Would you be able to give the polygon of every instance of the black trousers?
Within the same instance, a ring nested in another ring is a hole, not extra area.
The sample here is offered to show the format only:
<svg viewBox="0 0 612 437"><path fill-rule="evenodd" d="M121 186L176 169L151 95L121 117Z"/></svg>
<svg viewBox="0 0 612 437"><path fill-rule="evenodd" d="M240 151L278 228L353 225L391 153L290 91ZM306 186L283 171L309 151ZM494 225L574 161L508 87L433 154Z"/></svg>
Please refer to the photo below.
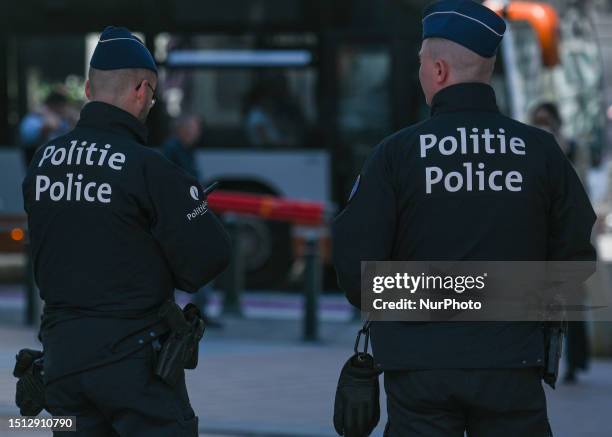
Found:
<svg viewBox="0 0 612 437"><path fill-rule="evenodd" d="M469 437L552 437L547 415L546 402L539 369L514 369L476 370L443 370L393 371L384 373L388 415L389 420L385 437L463 437L466 430Z"/></svg>
<svg viewBox="0 0 612 437"><path fill-rule="evenodd" d="M108 437L112 436L145 437L198 437L198 420L190 404L183 376L176 387L170 387L155 377L152 372L152 347L147 347L125 359L118 362L62 378L47 385L45 392L48 411L54 416L76 416L76 432L54 432L54 436L83 437Z"/></svg>
<svg viewBox="0 0 612 437"><path fill-rule="evenodd" d="M566 356L567 364L567 369L569 373L575 373L577 369L584 370L588 369L589 359L589 342L586 324L586 321L574 321L568 323L568 329L566 337L567 352Z"/></svg>

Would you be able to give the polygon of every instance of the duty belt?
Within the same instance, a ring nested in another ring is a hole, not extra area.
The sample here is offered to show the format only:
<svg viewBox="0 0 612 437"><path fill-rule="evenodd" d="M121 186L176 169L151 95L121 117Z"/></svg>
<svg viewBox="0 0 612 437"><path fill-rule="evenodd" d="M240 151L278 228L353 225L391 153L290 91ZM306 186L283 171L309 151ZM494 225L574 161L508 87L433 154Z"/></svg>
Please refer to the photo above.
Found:
<svg viewBox="0 0 612 437"><path fill-rule="evenodd" d="M125 358L152 343L159 342L159 338L169 333L170 329L164 320L157 320L146 326L119 339L110 345L109 349L111 353L108 357L101 359L69 371L63 374L58 379L119 361ZM55 380L46 380L47 384L53 382Z"/></svg>

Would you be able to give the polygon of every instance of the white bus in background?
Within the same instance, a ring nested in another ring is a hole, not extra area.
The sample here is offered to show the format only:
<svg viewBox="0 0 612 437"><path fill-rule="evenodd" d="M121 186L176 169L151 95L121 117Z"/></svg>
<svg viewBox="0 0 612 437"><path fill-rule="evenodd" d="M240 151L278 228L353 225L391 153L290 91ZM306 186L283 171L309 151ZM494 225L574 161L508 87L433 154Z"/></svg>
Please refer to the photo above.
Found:
<svg viewBox="0 0 612 437"><path fill-rule="evenodd" d="M197 167L204 183L220 181L219 189L273 195L292 199L322 202L328 209L333 209L330 152L323 148L307 147L306 136L297 144L287 145L257 146L250 142L244 124L244 100L257 80L258 72L265 71L280 75L287 80L290 92L298 90L294 96L303 113L305 127L315 123L316 110L312 92L315 74L311 52L303 49L287 50L226 49L210 48L206 46L227 42L226 38L205 37L200 40L195 36L193 43L197 48L157 51L158 58L164 59L161 76L168 111L172 116L187 111L202 116L204 124L203 141L204 146L196 150ZM245 254L244 261L247 272L247 286L271 288L288 286L288 276L299 251L299 242L303 240L304 228L274 221L243 217L240 221L240 233ZM156 47L169 47L173 42L163 35L158 37ZM323 229L322 235L327 236L327 230Z"/></svg>

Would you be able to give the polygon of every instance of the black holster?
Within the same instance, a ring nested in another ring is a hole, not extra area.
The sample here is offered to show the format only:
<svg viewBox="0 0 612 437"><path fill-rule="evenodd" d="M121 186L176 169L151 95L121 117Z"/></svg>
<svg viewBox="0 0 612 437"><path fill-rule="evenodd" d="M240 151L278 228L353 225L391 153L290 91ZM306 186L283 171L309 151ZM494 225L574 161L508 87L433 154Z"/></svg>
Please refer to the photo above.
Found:
<svg viewBox="0 0 612 437"><path fill-rule="evenodd" d="M45 407L45 393L43 377L43 352L29 349L21 349L16 356L16 363L14 368L13 375L18 378L16 386L16 392L15 401L20 410L21 416L37 416Z"/></svg>
<svg viewBox="0 0 612 437"><path fill-rule="evenodd" d="M383 372L375 366L373 357L367 352L369 336L369 321L364 326L357 336L354 355L347 360L341 371L335 397L333 420L334 427L339 435L347 437L368 437L379 422L380 414L379 395L380 391L378 377ZM365 347L363 352L358 351L360 338L365 335Z"/></svg>
<svg viewBox="0 0 612 437"><path fill-rule="evenodd" d="M542 377L544 382L554 389L555 387L559 372L559 365L562 353L563 340L566 330L566 322L560 321L562 322L546 322L544 326L545 355L545 359Z"/></svg>
<svg viewBox="0 0 612 437"><path fill-rule="evenodd" d="M176 386L183 373L183 369L193 369L198 365L199 342L203 335L205 328L203 320L199 311L195 305L189 303L182 311L176 303L169 301L160 308L159 317L165 321L170 331L157 354L155 361L154 373L170 386Z"/></svg>

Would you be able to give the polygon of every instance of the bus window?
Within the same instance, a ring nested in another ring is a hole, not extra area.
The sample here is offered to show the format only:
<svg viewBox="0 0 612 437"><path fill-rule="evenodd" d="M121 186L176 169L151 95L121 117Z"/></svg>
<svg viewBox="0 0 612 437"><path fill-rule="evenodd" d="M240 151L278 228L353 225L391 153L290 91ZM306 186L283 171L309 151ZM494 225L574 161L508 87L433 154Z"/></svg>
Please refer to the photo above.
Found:
<svg viewBox="0 0 612 437"><path fill-rule="evenodd" d="M206 127L205 145L213 147L309 147L309 132L317 117L315 97L316 69L311 65L310 52L306 50L252 48L255 40L251 37L208 36L191 38L186 42L171 37L163 39L167 55L163 79L163 94L168 114L175 117L185 113L193 113L202 117Z"/></svg>
<svg viewBox="0 0 612 437"><path fill-rule="evenodd" d="M370 152L373 146L392 131L390 85L391 67L391 55L387 46L379 45L368 45L346 44L339 47L337 62L337 72L339 81L338 100L338 128L340 141L351 149L352 161L352 172L361 167L365 158Z"/></svg>
<svg viewBox="0 0 612 437"><path fill-rule="evenodd" d="M372 133L379 138L391 129L389 85L391 66L390 54L387 49L381 46L352 46L345 45L339 50L338 69L340 87L339 104L339 127L342 135L346 138Z"/></svg>

